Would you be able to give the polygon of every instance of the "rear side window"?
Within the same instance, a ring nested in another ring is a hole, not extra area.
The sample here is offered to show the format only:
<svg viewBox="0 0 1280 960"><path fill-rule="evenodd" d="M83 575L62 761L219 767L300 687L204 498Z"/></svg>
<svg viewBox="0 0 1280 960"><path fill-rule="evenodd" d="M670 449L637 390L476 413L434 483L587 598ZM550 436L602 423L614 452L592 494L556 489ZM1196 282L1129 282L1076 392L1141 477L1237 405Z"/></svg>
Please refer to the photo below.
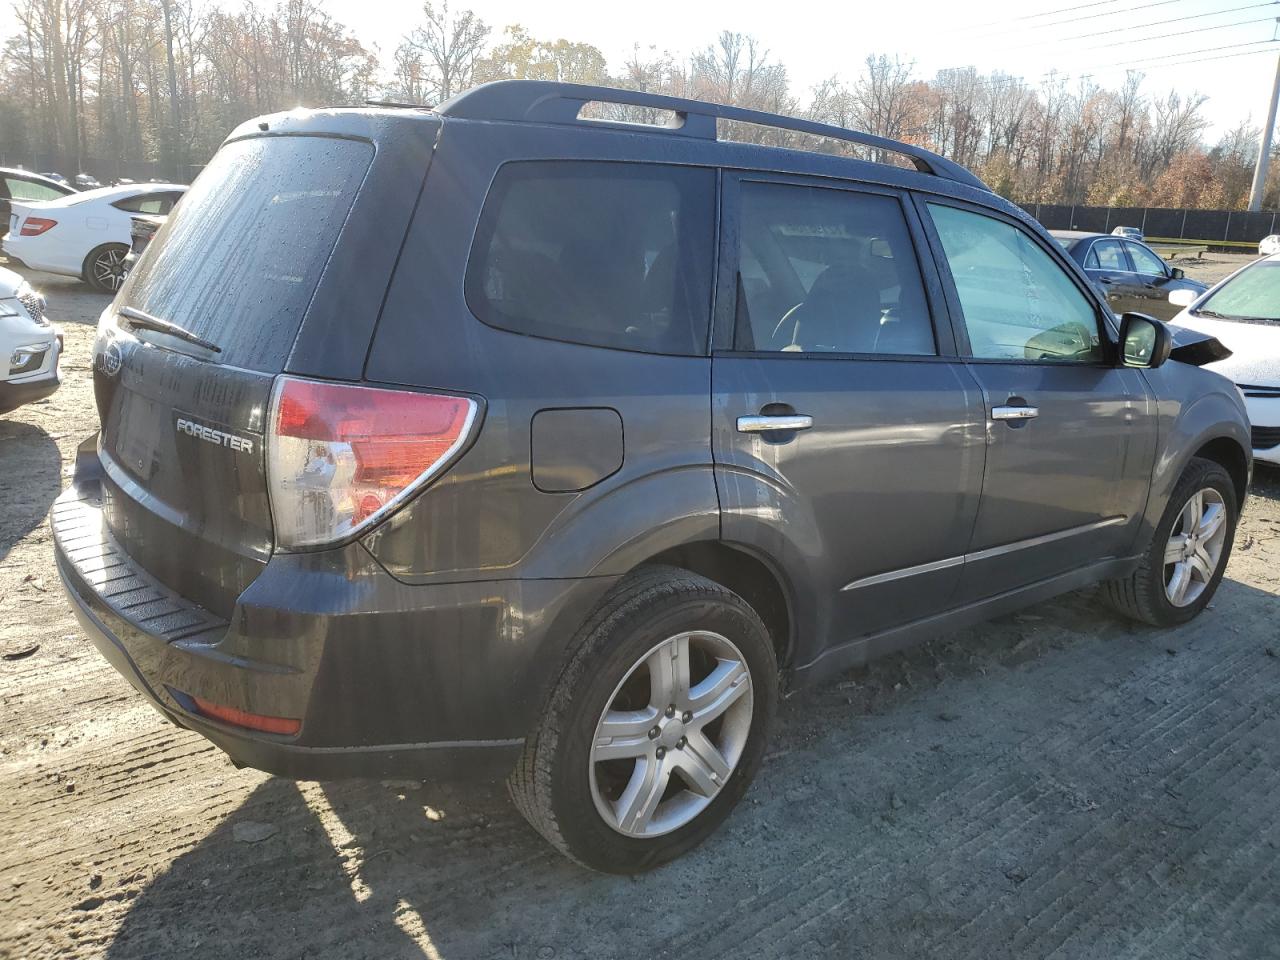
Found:
<svg viewBox="0 0 1280 960"><path fill-rule="evenodd" d="M562 161L531 161L505 164L498 173L482 214L466 277L466 297L471 310L486 324L515 332L583 344L663 354L703 355L709 327L714 230L715 180L714 170L660 165Z"/></svg>
<svg viewBox="0 0 1280 960"><path fill-rule="evenodd" d="M165 226L131 273L117 301L179 325L221 346L220 362L273 373L282 369L373 155L373 145L362 141L305 136L252 138L224 145L177 205Z"/></svg>
<svg viewBox="0 0 1280 960"><path fill-rule="evenodd" d="M123 211L137 213L156 215L163 215L168 214L174 205L175 195L170 193L148 194L127 198L116 202L112 205Z"/></svg>

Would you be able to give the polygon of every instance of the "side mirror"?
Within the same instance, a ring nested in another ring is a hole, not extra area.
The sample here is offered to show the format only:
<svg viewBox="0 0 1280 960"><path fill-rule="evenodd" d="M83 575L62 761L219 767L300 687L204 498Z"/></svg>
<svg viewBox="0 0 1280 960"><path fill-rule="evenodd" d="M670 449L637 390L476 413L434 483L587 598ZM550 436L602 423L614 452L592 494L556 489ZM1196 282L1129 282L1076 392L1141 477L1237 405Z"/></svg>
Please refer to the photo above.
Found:
<svg viewBox="0 0 1280 960"><path fill-rule="evenodd" d="M1170 272L1171 278L1179 280L1184 279L1185 273L1182 268L1173 267Z"/></svg>
<svg viewBox="0 0 1280 960"><path fill-rule="evenodd" d="M1121 364L1126 367L1153 368L1161 366L1168 358L1172 349L1172 335L1168 327L1157 319L1138 313L1126 313L1121 317L1120 338Z"/></svg>
<svg viewBox="0 0 1280 960"><path fill-rule="evenodd" d="M1189 307L1198 298L1198 294L1192 290L1183 288L1173 290L1168 293L1168 301L1173 305L1182 308Z"/></svg>

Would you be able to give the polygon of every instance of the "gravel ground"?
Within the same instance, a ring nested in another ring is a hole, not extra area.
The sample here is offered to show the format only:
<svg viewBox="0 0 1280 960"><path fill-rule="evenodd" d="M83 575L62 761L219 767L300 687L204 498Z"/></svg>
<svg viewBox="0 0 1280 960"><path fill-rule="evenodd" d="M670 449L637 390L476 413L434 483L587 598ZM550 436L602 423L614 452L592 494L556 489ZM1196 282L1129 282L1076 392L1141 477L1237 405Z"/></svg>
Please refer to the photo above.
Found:
<svg viewBox="0 0 1280 960"><path fill-rule="evenodd" d="M1085 958L1280 957L1280 702L1280 473L1260 469L1223 586L1207 615L1179 630L1160 632L1123 622L1103 611L1094 590L1078 592L884 661L784 702L770 757L742 807L707 845L677 864L635 880L590 875L556 856L519 818L498 788L462 790L428 784L296 783L233 768L203 739L163 723L82 639L60 593L45 518L80 440L96 428L88 361L94 320L107 301L68 281L36 276L67 335L66 385L51 398L0 419L0 770L0 957L131 958L571 958L798 957ZM1188 271L1212 279L1246 259L1219 256Z"/></svg>

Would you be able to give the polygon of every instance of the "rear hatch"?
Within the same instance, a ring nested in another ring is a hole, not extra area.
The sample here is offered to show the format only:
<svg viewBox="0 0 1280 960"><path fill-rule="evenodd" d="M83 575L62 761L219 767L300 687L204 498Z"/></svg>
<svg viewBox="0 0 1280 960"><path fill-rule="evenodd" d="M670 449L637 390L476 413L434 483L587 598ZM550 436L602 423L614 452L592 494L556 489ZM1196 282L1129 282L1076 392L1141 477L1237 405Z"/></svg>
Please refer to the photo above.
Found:
<svg viewBox="0 0 1280 960"><path fill-rule="evenodd" d="M376 138L310 134L305 117L293 116L281 134L229 140L206 168L139 260L104 320L95 351L95 390L102 427L99 448L104 469L103 510L114 539L133 562L190 600L225 618L268 560L274 548L263 433L274 380L282 371L356 379L406 224L427 167L402 155L396 188L400 209L390 216L374 185L387 161ZM175 325L214 347L150 328L148 317ZM309 343L300 369L294 355L305 339ZM380 219L369 205L385 208ZM406 182L405 166L417 176Z"/></svg>

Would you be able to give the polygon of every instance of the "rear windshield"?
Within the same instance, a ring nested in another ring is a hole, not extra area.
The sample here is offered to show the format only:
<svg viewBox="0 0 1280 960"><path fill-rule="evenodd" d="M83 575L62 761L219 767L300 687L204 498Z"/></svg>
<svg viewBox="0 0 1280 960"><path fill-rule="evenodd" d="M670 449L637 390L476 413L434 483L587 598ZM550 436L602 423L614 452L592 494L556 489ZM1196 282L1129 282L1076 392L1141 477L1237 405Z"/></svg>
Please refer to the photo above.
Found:
<svg viewBox="0 0 1280 960"><path fill-rule="evenodd" d="M353 200L373 158L373 146L365 142L317 137L264 137L234 142L222 148L175 208L168 222L131 274L117 301L178 325L221 346L218 362L269 372L281 371Z"/></svg>

